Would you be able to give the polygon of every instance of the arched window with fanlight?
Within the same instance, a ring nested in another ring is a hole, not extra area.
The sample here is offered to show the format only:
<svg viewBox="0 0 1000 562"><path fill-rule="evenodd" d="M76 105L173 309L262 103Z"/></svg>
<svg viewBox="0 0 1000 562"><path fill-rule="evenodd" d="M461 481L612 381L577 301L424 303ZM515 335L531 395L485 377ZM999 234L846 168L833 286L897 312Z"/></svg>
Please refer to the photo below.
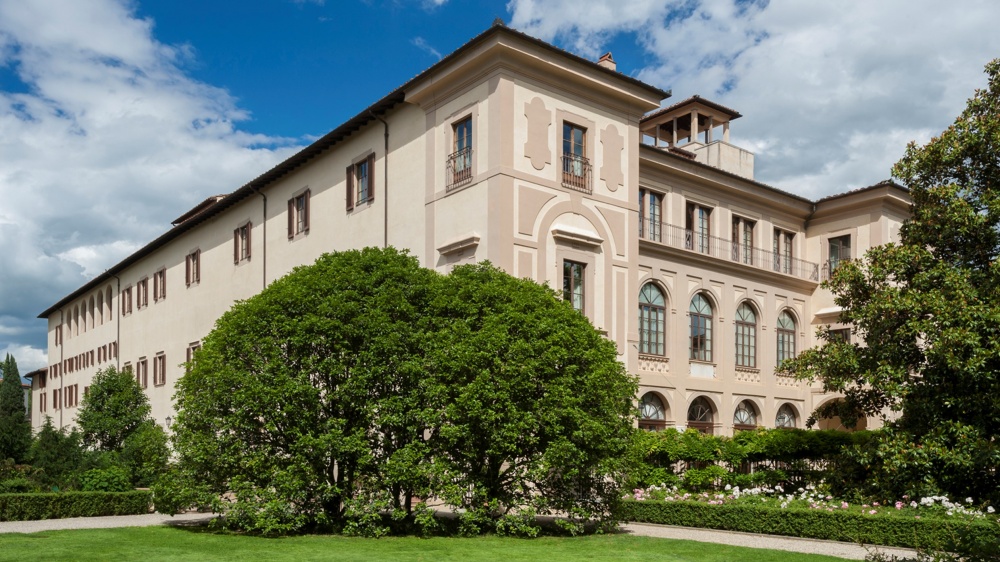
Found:
<svg viewBox="0 0 1000 562"><path fill-rule="evenodd" d="M705 296L699 293L692 298L689 309L690 331L690 359L708 362L712 361L712 331L713 309L711 304Z"/></svg>
<svg viewBox="0 0 1000 562"><path fill-rule="evenodd" d="M735 430L746 430L755 429L758 425L758 416L756 407L751 400L743 400L738 405L734 413L733 425Z"/></svg>
<svg viewBox="0 0 1000 562"><path fill-rule="evenodd" d="M666 409L662 400L656 393L650 392L643 395L640 401L640 411L639 428L643 430L652 431L659 431L665 428L666 424Z"/></svg>
<svg viewBox="0 0 1000 562"><path fill-rule="evenodd" d="M703 433L714 433L714 410L709 400L704 397L697 397L689 406L687 418L687 427L695 429Z"/></svg>
<svg viewBox="0 0 1000 562"><path fill-rule="evenodd" d="M797 420L794 408L789 404L783 404L778 410L775 420L775 428L795 428L797 425Z"/></svg>
<svg viewBox="0 0 1000 562"><path fill-rule="evenodd" d="M779 366L782 361L796 357L795 333L796 329L796 324L794 319L788 311L783 311L778 317L776 333L777 335L777 358Z"/></svg>
<svg viewBox="0 0 1000 562"><path fill-rule="evenodd" d="M756 368L756 343L757 325L756 314L753 308L746 303L742 303L737 309L736 316L735 332L736 340L736 365L741 367Z"/></svg>
<svg viewBox="0 0 1000 562"><path fill-rule="evenodd" d="M663 356L665 352L665 299L662 291L653 283L646 283L641 289L639 297L639 352L643 354Z"/></svg>

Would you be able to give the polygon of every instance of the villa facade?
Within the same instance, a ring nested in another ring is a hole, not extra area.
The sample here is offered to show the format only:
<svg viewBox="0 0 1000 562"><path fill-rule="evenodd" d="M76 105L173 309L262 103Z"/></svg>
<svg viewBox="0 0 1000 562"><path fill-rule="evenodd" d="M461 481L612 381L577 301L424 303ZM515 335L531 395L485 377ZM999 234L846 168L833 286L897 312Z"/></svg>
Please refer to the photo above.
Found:
<svg viewBox="0 0 1000 562"><path fill-rule="evenodd" d="M163 235L39 314L48 322L48 368L33 375L32 421L36 429L48 415L60 426L69 426L96 371L110 365L131 369L150 397L154 418L169 426L174 385L184 371L183 365L233 301L249 298L296 266L313 262L321 253L369 246L406 248L425 266L445 273L457 264L488 260L512 274L552 285L616 345L622 362L640 381L641 428L692 427L725 435L745 427L801 426L817 405L837 397L775 373L779 361L815 344L817 327L838 324L838 310L820 283L837 264L893 239L910 209L908 192L888 182L814 202L753 180L754 155L730 142L730 125L740 113L697 96L660 108L669 93L617 72L609 53L596 64L502 25L496 25L295 155L233 192L211 197L178 218Z"/></svg>

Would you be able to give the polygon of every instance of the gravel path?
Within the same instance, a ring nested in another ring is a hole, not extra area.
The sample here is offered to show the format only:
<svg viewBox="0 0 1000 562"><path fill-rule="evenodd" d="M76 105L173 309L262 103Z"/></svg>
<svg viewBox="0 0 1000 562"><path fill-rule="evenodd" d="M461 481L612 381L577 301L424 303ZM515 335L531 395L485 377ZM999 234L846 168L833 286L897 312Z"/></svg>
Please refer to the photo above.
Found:
<svg viewBox="0 0 1000 562"><path fill-rule="evenodd" d="M875 547L864 547L851 543L775 536L662 525L630 523L620 526L624 532L639 536L688 540L754 548L762 548L804 553L823 554L848 559L863 560L870 550L874 551ZM215 515L202 513L181 514L175 516L153 513L141 515L55 519L19 522L0 522L0 533L32 533L57 530L154 526L159 525L195 525L207 523ZM879 551L890 555L915 557L915 551L907 549L878 547Z"/></svg>

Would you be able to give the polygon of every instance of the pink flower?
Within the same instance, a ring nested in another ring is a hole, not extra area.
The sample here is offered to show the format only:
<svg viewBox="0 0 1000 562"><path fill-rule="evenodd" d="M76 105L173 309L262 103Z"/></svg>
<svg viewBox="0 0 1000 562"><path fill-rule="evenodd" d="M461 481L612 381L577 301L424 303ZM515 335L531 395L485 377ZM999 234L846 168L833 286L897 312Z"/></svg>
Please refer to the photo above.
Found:
<svg viewBox="0 0 1000 562"><path fill-rule="evenodd" d="M872 506L877 507L880 505L879 502L873 502Z"/></svg>
<svg viewBox="0 0 1000 562"><path fill-rule="evenodd" d="M914 519L919 519L922 517L918 515L914 517L916 518Z"/></svg>
<svg viewBox="0 0 1000 562"><path fill-rule="evenodd" d="M841 507L843 509L848 509L849 505L848 502L844 501L846 502L842 502Z"/></svg>
<svg viewBox="0 0 1000 562"><path fill-rule="evenodd" d="M895 507L897 510L901 510L903 506L903 505L902 501L898 501L895 503Z"/></svg>
<svg viewBox="0 0 1000 562"><path fill-rule="evenodd" d="M869 511L870 512L868 513L873 515L877 513L877 510L873 509Z"/></svg>

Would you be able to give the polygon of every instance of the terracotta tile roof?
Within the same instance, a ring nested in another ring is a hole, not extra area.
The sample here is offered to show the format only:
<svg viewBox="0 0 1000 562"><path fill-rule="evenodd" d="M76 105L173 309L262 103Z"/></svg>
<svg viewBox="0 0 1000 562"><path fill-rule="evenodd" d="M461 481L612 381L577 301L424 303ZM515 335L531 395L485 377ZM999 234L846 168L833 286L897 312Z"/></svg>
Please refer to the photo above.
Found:
<svg viewBox="0 0 1000 562"><path fill-rule="evenodd" d="M743 116L735 110L701 97L698 95L694 95L686 99L678 102L666 107L656 110L644 116L641 121L647 121L665 113L669 112L690 103L697 102L729 115L731 119L736 119Z"/></svg>

